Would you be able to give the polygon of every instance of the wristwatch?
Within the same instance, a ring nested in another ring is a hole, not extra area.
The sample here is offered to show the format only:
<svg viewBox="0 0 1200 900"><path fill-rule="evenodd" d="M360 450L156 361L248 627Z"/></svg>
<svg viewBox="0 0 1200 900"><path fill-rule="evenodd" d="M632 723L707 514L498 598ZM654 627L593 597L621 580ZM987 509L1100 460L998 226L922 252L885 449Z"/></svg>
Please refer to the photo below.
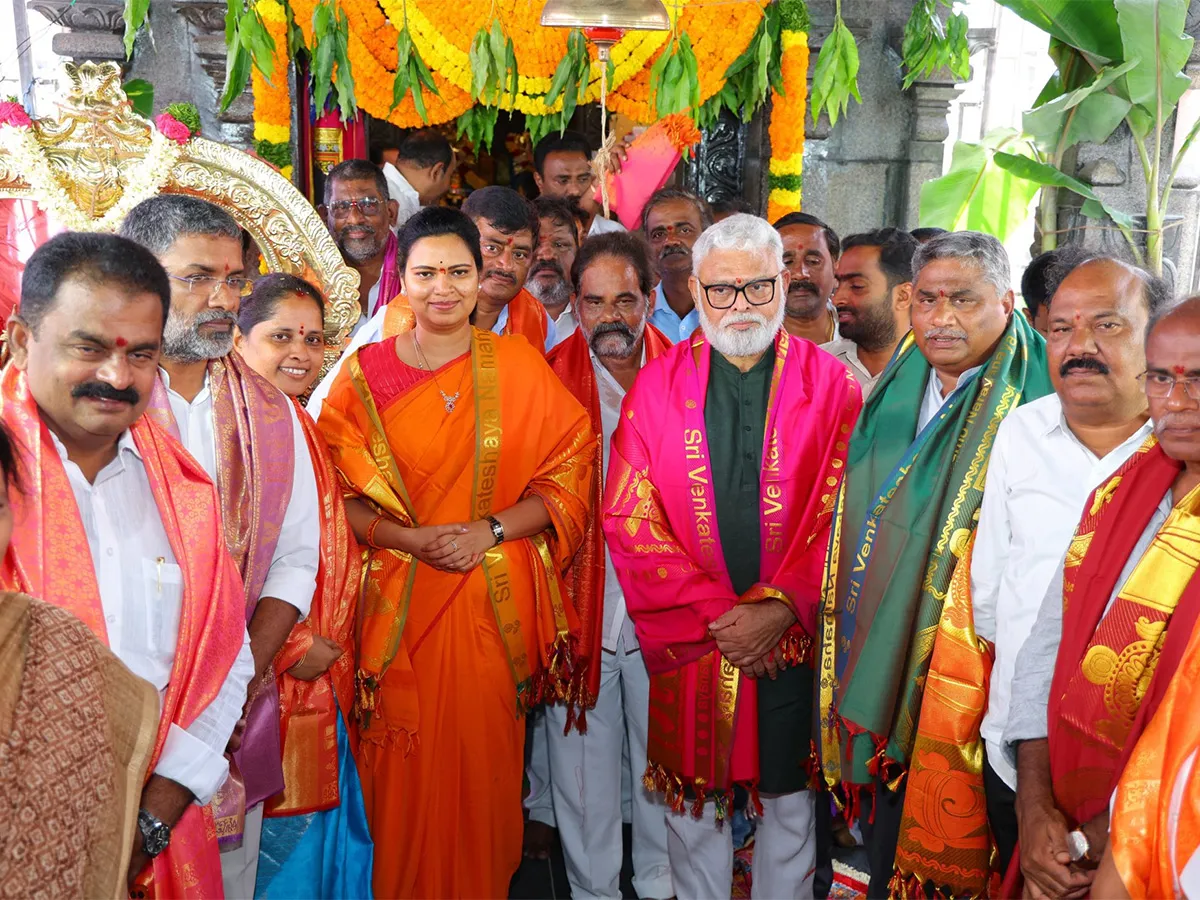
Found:
<svg viewBox="0 0 1200 900"><path fill-rule="evenodd" d="M1090 861L1090 843L1085 833L1081 829L1077 829L1067 834L1067 842L1068 852L1072 862Z"/></svg>
<svg viewBox="0 0 1200 900"><path fill-rule="evenodd" d="M144 809L140 809L138 815L138 824L143 840L143 850L147 856L153 859L162 853L169 845L171 834L171 830L169 826Z"/></svg>
<svg viewBox="0 0 1200 900"><path fill-rule="evenodd" d="M486 519L496 540L496 545L503 543L505 539L504 529L502 524L498 519L493 516L487 516Z"/></svg>

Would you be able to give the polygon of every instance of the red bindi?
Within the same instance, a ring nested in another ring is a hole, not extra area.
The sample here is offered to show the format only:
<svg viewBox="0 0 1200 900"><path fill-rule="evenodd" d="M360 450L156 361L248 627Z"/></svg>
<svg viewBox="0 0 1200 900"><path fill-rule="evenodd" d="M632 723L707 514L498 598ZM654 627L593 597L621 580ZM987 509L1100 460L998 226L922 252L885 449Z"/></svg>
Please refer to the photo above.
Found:
<svg viewBox="0 0 1200 900"><path fill-rule="evenodd" d="M299 334L302 338L303 337L305 333L305 329L303 325L299 325Z"/></svg>
<svg viewBox="0 0 1200 900"><path fill-rule="evenodd" d="M119 348L127 347L127 340L122 337L117 337L115 341L115 345Z"/></svg>
<svg viewBox="0 0 1200 900"><path fill-rule="evenodd" d="M1173 367L1173 371L1175 372L1176 376L1183 376L1185 373L1185 368L1181 365L1177 365Z"/></svg>

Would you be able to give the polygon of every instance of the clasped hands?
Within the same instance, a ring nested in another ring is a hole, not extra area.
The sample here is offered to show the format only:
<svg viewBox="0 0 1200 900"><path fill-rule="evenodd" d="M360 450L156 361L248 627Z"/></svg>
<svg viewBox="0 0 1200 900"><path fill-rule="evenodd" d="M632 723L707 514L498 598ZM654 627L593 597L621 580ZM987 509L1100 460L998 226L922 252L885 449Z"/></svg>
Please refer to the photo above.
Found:
<svg viewBox="0 0 1200 900"><path fill-rule="evenodd" d="M774 652L788 628L796 622L794 612L780 600L763 600L757 602L739 604L719 617L709 625L709 631L723 656L750 678L768 677L774 680L777 676L780 666Z"/></svg>
<svg viewBox="0 0 1200 900"><path fill-rule="evenodd" d="M432 567L447 572L464 574L471 571L481 563L487 550L495 546L496 539L487 520L478 520L473 522L419 527L404 530L404 546L399 548Z"/></svg>

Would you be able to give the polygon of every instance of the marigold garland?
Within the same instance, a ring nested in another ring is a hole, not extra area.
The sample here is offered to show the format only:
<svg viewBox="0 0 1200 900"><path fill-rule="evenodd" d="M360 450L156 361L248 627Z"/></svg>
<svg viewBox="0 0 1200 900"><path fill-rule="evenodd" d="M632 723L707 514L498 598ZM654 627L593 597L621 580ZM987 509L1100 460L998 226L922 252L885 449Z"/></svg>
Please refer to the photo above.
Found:
<svg viewBox="0 0 1200 900"><path fill-rule="evenodd" d="M807 33L788 26L796 24L794 4L788 0L780 0L783 19L781 34L781 71L784 93L773 92L769 135L771 150L768 180L769 190L767 220L773 222L787 213L800 211L801 203L809 54Z"/></svg>
<svg viewBox="0 0 1200 900"><path fill-rule="evenodd" d="M292 107L288 79L289 60L287 38L287 9L277 0L257 0L255 8L274 43L273 70L270 82L256 67L252 73L252 90L254 101L254 139L256 143L289 148L290 138ZM282 152L277 150L273 155L278 159ZM270 147L266 154L272 155Z"/></svg>

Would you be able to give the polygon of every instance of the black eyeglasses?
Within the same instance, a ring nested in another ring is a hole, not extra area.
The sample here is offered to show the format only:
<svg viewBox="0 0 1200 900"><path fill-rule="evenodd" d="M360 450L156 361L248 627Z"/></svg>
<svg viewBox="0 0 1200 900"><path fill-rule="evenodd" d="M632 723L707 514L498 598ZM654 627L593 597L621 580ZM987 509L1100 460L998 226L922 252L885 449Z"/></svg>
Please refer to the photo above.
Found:
<svg viewBox="0 0 1200 900"><path fill-rule="evenodd" d="M374 197L366 197L357 199L341 200L329 204L329 208L335 217L343 218L349 214L352 209L356 208L364 216L373 216L379 213L383 201Z"/></svg>
<svg viewBox="0 0 1200 900"><path fill-rule="evenodd" d="M728 309L735 305L738 295L744 295L748 303L755 306L768 305L774 298L778 276L771 278L767 278L751 281L740 287L733 284L720 283L701 285L708 303L713 309Z"/></svg>

